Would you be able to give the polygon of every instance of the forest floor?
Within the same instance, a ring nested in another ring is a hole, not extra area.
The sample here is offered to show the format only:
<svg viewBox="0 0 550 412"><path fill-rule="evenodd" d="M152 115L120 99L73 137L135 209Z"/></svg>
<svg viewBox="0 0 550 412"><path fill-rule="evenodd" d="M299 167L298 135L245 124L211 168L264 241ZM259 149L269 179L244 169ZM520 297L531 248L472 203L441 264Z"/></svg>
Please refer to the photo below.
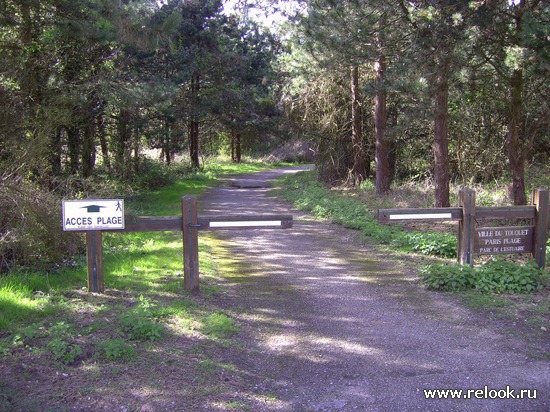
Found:
<svg viewBox="0 0 550 412"><path fill-rule="evenodd" d="M285 168L231 179L200 197L201 214L293 214L294 228L285 230L232 230L211 232L205 235L221 277L198 295L181 300L179 316L166 312L163 338L140 344L140 355L126 362L97 360L90 356L86 361L79 361L93 345L100 346L102 340L113 342L109 326L116 324L120 310L141 304L134 295L110 288L103 296L75 290L66 296L80 309L71 311L69 323L79 327L73 341L84 350L67 366L46 362L42 352L33 350L32 343L45 328L51 335L55 325L44 325L29 332L24 343L1 361L0 410L43 411L364 411L550 411L550 340L547 333L525 333L508 319L494 318L465 306L453 295L428 291L418 282L416 258L383 248L342 227L312 219L269 194L270 180L299 169ZM189 325L182 314L195 310L198 305L209 309L210 332L204 325ZM155 295L155 306L177 308L179 295L165 292ZM166 274L166 283L182 274ZM426 392L436 390L463 390L459 392ZM63 335L63 326L57 325L57 333ZM145 313L149 304L141 301ZM433 395L447 399L426 399Z"/></svg>

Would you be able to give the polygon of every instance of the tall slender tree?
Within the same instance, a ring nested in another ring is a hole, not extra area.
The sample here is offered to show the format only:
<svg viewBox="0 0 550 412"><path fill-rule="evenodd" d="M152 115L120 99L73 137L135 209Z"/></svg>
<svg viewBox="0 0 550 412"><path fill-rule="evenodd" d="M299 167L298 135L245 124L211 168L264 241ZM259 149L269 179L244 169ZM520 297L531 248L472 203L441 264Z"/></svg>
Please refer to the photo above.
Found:
<svg viewBox="0 0 550 412"><path fill-rule="evenodd" d="M505 99L507 106L505 116L506 117L508 158L511 180L510 196L515 204L525 204L527 200L525 192L525 171L526 155L531 152L535 138L541 131L543 125L548 126L548 105L539 98L537 103L533 106L534 110L529 109L528 101L541 93L548 84L548 53L543 51L548 49L548 41L544 39L544 26L548 27L548 6L538 0L521 0L507 1L501 0L477 6L475 17L475 29L476 51L481 60L491 66L499 84L506 84Z"/></svg>

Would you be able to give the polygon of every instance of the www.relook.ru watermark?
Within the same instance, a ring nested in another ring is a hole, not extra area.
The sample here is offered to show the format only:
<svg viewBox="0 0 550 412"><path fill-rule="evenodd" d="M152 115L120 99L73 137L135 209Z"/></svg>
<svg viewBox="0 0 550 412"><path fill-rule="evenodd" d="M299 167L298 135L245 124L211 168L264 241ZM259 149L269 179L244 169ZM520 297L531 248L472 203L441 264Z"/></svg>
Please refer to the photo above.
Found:
<svg viewBox="0 0 550 412"><path fill-rule="evenodd" d="M537 389L513 389L508 385L503 389L491 389L486 385L481 389L424 389L423 391L425 399L537 399Z"/></svg>

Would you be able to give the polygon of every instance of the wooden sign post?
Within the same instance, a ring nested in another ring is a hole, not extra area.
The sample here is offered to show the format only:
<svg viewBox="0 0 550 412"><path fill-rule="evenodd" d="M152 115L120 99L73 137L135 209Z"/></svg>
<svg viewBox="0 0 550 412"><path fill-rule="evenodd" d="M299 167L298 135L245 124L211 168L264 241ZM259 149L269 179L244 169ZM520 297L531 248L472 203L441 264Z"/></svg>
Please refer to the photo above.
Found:
<svg viewBox="0 0 550 412"><path fill-rule="evenodd" d="M458 196L459 202L459 206L462 207L462 220L459 221L458 230L458 254L457 258L459 263L473 266L475 226L475 192L469 188L460 189Z"/></svg>
<svg viewBox="0 0 550 412"><path fill-rule="evenodd" d="M86 238L87 244L86 248L87 252L87 263L88 285L88 290L91 292L104 293L103 261L102 244L102 231L90 230L86 232Z"/></svg>
<svg viewBox="0 0 550 412"><path fill-rule="evenodd" d="M533 257L539 268L545 267L546 255L546 244L548 237L549 215L549 193L548 189L538 188L533 191L532 198L532 203L536 209L536 213L534 221L534 231L535 229L534 238Z"/></svg>
<svg viewBox="0 0 550 412"><path fill-rule="evenodd" d="M183 242L184 270L184 279L185 289L194 292L199 291L199 275L198 240L198 229L200 226L197 222L197 207L196 198L190 195L182 197L182 220Z"/></svg>

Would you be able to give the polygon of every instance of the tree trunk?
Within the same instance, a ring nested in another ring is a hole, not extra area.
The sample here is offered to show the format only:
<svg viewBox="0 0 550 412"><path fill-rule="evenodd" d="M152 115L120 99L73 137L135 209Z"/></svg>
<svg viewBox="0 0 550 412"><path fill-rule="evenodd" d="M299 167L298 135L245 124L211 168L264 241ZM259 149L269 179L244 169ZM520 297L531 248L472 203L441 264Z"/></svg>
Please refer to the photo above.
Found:
<svg viewBox="0 0 550 412"><path fill-rule="evenodd" d="M140 151L141 129L139 125L140 124L136 124L135 128L134 128L132 145L133 147L133 157L132 161L134 174L137 175L140 173Z"/></svg>
<svg viewBox="0 0 550 412"><path fill-rule="evenodd" d="M51 135L50 148L49 152L50 154L50 162L51 174L54 176L60 176L62 169L62 158L61 154L62 146L61 140L62 134L62 129L58 128L56 132Z"/></svg>
<svg viewBox="0 0 550 412"><path fill-rule="evenodd" d="M96 160L95 127L95 118L89 116L86 120L84 127L84 133L83 137L81 154L82 164L82 176L86 178L92 175L95 165Z"/></svg>
<svg viewBox="0 0 550 412"><path fill-rule="evenodd" d="M515 205L523 205L527 203L527 199L525 193L524 170L525 166L525 148L522 144L523 123L522 118L523 101L522 97L523 89L523 70L519 68L512 73L510 80L510 102L508 128L508 155L510 166L510 170L512 177L512 185L510 189L510 195ZM522 22L524 14L526 11L527 2L522 1L514 6L515 33L513 43L516 47L521 45Z"/></svg>
<svg viewBox="0 0 550 412"><path fill-rule="evenodd" d="M199 169L200 165L199 152L199 122L195 120L191 120L189 124L189 132L190 152L191 164L194 169Z"/></svg>
<svg viewBox="0 0 550 412"><path fill-rule="evenodd" d="M108 169L112 168L111 167L109 153L108 146L106 138L106 127L104 117L102 112L97 119L97 125L100 144L103 161L104 166Z"/></svg>
<svg viewBox="0 0 550 412"><path fill-rule="evenodd" d="M234 143L235 141L234 147L235 151L233 161L236 163L241 163L241 135L239 132L235 132L234 137Z"/></svg>
<svg viewBox="0 0 550 412"><path fill-rule="evenodd" d="M351 82L352 104L352 143L353 157L352 176L353 184L357 185L366 179L366 171L363 156L363 144L362 121L361 99L359 85L359 70L357 65L351 68Z"/></svg>
<svg viewBox="0 0 550 412"><path fill-rule="evenodd" d="M438 63L435 96L434 145L433 143L434 160L434 173L435 195L435 207L450 207L449 190L449 166L448 143L448 99L449 85L448 81L449 63L447 59L443 56Z"/></svg>
<svg viewBox="0 0 550 412"><path fill-rule="evenodd" d="M385 72L385 60L383 55L380 55L375 65L376 87L376 93L374 105L374 118L376 145L375 150L376 172L376 193L380 195L387 193L390 189L391 179L390 156L388 143L385 136L387 121L386 95L382 84L384 80Z"/></svg>
<svg viewBox="0 0 550 412"><path fill-rule="evenodd" d="M40 15L41 11L41 6L40 2L34 2L26 1L21 3L21 17L22 21L21 36L22 49L24 49L22 77L20 85L27 105L30 109L32 115L37 116L39 110L42 102L42 91L43 83L41 80L41 75L43 70L39 62L41 55L41 48L34 47L41 41L37 38L41 30L36 28L36 16ZM37 119L32 120L37 122Z"/></svg>
<svg viewBox="0 0 550 412"><path fill-rule="evenodd" d="M511 83L510 119L508 125L508 156L510 165L510 169L512 177L512 185L510 195L515 205L525 205L527 202L525 191L524 171L525 165L524 147L523 149L521 142L522 108L523 70L515 70L512 76Z"/></svg>
<svg viewBox="0 0 550 412"><path fill-rule="evenodd" d="M76 127L66 127L67 136L68 156L68 170L70 174L77 174L79 169L79 158L81 147L80 130Z"/></svg>
<svg viewBox="0 0 550 412"><path fill-rule="evenodd" d="M131 135L132 135L130 123L131 118L131 114L129 110L122 109L118 117L117 133L114 152L115 156L115 169L119 175L126 176L130 172L127 168L126 155L128 143L131 141Z"/></svg>
<svg viewBox="0 0 550 412"><path fill-rule="evenodd" d="M163 148L164 158L163 160L169 165L171 162L171 126L168 120L165 120L165 131Z"/></svg>
<svg viewBox="0 0 550 412"><path fill-rule="evenodd" d="M192 167L198 170L200 166L199 149L199 122L194 116L189 123L189 140L190 156ZM193 75L191 82L191 89L192 97L194 101L196 106L198 105L198 95L200 88L200 75ZM195 110L199 110L197 106Z"/></svg>

